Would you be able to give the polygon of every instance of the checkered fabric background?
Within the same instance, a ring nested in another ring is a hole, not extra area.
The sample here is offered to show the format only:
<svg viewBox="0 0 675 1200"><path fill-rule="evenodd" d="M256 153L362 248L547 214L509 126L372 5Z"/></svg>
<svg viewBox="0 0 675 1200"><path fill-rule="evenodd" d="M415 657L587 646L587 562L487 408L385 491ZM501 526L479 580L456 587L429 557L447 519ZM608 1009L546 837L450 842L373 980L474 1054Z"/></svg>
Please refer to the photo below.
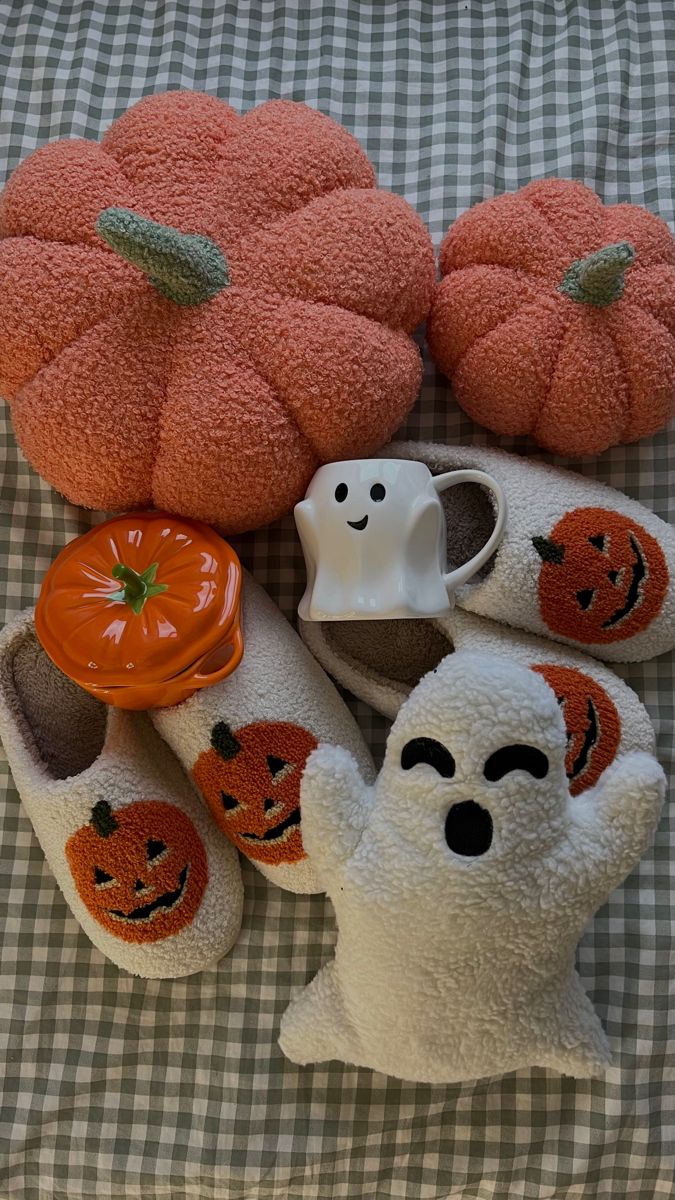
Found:
<svg viewBox="0 0 675 1200"><path fill-rule="evenodd" d="M283 894L246 865L246 908L240 941L218 968L179 982L145 982L121 974L88 944L55 887L5 766L0 818L2 959L0 968L2 1073L0 1197L51 1200L231 1200L446 1200L544 1200L672 1196L675 1161L675 1055L668 1003L673 994L672 821L664 816L655 849L597 916L580 946L579 968L618 1054L605 1082L575 1082L536 1070L458 1087L415 1086L337 1064L300 1070L283 1059L275 1040L292 989L308 980L331 953L335 926L326 901ZM639 202L674 221L675 140L670 98L675 94L675 8L669 0L404 3L314 2L28 2L0 3L0 73L3 164L8 172L35 146L62 135L97 137L116 116L145 93L181 87L209 90L243 110L273 96L303 99L353 130L376 164L381 184L404 195L429 223L436 246L449 222L472 203L550 173L578 177L608 199ZM35 599L44 570L66 541L87 528L95 516L68 505L27 467L5 423L0 573L7 617ZM620 487L667 518L675 516L669 481L675 461L675 436L664 434L575 468ZM237 542L244 561L292 618L302 585L302 562L290 519ZM428 368L422 398L404 431L412 437L487 442L488 437L459 413L443 381ZM661 762L672 766L673 666L669 656L623 672L644 699L657 725ZM380 751L387 728L365 705L351 704L374 748Z"/></svg>

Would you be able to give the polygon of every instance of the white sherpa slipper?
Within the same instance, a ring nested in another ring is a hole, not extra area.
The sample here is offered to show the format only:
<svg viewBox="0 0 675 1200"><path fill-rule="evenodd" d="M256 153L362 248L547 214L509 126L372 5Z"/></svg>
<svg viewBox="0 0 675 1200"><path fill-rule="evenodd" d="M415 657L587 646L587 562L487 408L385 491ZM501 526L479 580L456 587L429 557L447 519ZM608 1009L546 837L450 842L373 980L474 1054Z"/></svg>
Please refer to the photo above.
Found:
<svg viewBox="0 0 675 1200"><path fill-rule="evenodd" d="M456 602L462 608L577 647L606 661L642 661L671 649L675 644L675 530L643 506L603 484L554 467L500 451L478 447L395 441L380 451L380 456L421 460L435 474L458 468L477 468L490 474L504 488L509 514L506 532L492 561L456 593ZM477 485L466 484L442 495L448 526L448 554L450 570L468 560L485 541L495 521L489 494Z"/></svg>
<svg viewBox="0 0 675 1200"><path fill-rule="evenodd" d="M655 738L649 716L635 693L610 669L583 654L456 609L443 617L417 621L299 622L301 636L320 663L341 685L392 720L420 679L456 650L473 650L511 660L538 671L556 694L567 729L568 744L566 766L573 796L594 785L607 767L622 753L639 750L654 754Z"/></svg>
<svg viewBox="0 0 675 1200"><path fill-rule="evenodd" d="M307 758L320 741L348 747L369 779L375 771L364 740L342 699L275 604L248 573L244 574L243 594L244 656L236 671L224 681L197 693L176 707L152 710L152 720L197 784L220 828L263 874L283 888L300 893L321 891L303 847L300 822L300 783Z"/></svg>
<svg viewBox="0 0 675 1200"><path fill-rule="evenodd" d="M235 852L220 835L175 759L145 715L108 707L78 687L55 667L36 639L31 609L13 619L0 636L0 734L21 798L56 879L76 919L99 950L121 968L148 979L184 976L212 966L231 948L240 930L243 894L239 864Z"/></svg>

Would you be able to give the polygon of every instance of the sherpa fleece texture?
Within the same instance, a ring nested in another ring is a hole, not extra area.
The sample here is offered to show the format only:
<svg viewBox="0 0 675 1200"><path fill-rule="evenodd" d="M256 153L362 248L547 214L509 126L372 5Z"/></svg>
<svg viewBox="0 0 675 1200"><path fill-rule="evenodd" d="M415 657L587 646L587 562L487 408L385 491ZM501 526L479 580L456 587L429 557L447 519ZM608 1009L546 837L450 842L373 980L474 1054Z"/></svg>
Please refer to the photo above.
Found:
<svg viewBox="0 0 675 1200"><path fill-rule="evenodd" d="M342 745L354 755L366 777L372 779L374 770L370 754L357 726L339 694L272 600L248 573L244 572L242 613L245 647L243 658L236 671L225 680L199 692L178 706L152 710L151 719L202 791L221 829L264 875L283 888L300 893L321 891L310 859L302 847L300 813L300 783L308 754L322 741Z"/></svg>
<svg viewBox="0 0 675 1200"><path fill-rule="evenodd" d="M292 1002L281 1023L280 1045L286 1056L301 1064L336 1058L413 1081L451 1083L538 1065L578 1077L601 1075L611 1060L607 1040L574 968L576 943L589 918L638 861L654 834L664 794L665 778L656 759L641 753L625 755L594 788L572 799L565 775L566 736L556 698L536 674L505 660L459 651L427 675L401 710L389 736L383 768L373 789L362 783L356 764L344 750L321 746L309 760L301 790L307 847L336 910L338 936L335 957Z"/></svg>
<svg viewBox="0 0 675 1200"><path fill-rule="evenodd" d="M437 288L427 328L429 344L438 367L451 379L454 398L476 421L501 434L530 434L539 444L556 453L575 455L596 454L619 442L630 442L655 432L672 417L675 400L675 241L665 222L642 208L625 204L604 207L598 196L579 182L548 178L474 206L451 226L439 253L443 279ZM629 263L615 288L618 297L602 308L561 292L580 261L603 249Z"/></svg>
<svg viewBox="0 0 675 1200"><path fill-rule="evenodd" d="M324 461L370 454L391 436L415 401L421 377L421 356L409 335L427 314L434 285L434 253L424 224L405 200L377 188L372 166L354 138L332 120L298 102L273 100L240 116L221 100L196 92L176 91L144 98L111 126L100 145L81 139L57 141L36 151L14 172L0 200L0 390L10 402L18 441L37 471L75 503L113 511L155 505L235 532L259 526L284 514L300 499L316 467ZM98 216L110 209L124 209L178 231L211 239L223 255L230 283L207 302L184 306L164 297L142 270L121 258L96 232Z"/></svg>
<svg viewBox="0 0 675 1200"><path fill-rule="evenodd" d="M612 671L586 656L526 634L517 634L489 620L456 610L444 617L430 620L410 621L327 623L300 623L301 634L317 659L338 682L380 712L393 719L419 680L451 653L471 650L509 660L536 671L554 691L567 732L566 768L570 787L574 795L596 784L605 770L621 755L635 750L654 754L655 738L649 715L635 693Z"/></svg>
<svg viewBox="0 0 675 1200"><path fill-rule="evenodd" d="M498 450L415 442L393 442L381 451L381 456L423 460L435 474L455 468L475 467L492 475L505 490L509 516L504 538L490 564L457 592L456 603L462 608L577 647L606 661L642 661L671 649L675 644L675 529L640 504L604 484L570 472ZM467 560L483 542L494 521L489 494L474 485L463 485L441 496L448 524L448 556L451 567Z"/></svg>
<svg viewBox="0 0 675 1200"><path fill-rule="evenodd" d="M145 715L107 707L80 689L51 663L35 637L32 610L27 610L7 625L0 636L0 734L21 799L58 884L75 917L96 947L120 968L145 978L174 978L212 967L231 947L239 934L244 897L237 855L220 834L174 758ZM138 844L154 838L156 857L138 872L145 904L158 897L151 877L171 878L171 892L188 862L182 898L171 906L175 922L165 907L155 910L164 928L170 923L178 930L155 940L154 916L142 928L121 920L117 937L97 919L96 912L120 911L115 881L100 874L112 857L125 868L127 894L136 871ZM93 815L95 808L111 829L118 822L114 843L98 836ZM183 844L160 846L159 841L168 827L182 836ZM181 903L197 910L191 922L182 924ZM90 904L85 903L71 871L68 854ZM130 846L122 827L134 825L134 846ZM190 852L195 850L196 880L191 878Z"/></svg>

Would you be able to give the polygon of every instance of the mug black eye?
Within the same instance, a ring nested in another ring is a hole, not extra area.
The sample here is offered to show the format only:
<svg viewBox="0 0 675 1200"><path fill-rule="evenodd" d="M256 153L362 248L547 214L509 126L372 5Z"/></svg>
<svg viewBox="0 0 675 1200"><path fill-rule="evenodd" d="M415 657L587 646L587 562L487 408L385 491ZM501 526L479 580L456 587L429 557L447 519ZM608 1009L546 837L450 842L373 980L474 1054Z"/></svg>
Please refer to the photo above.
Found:
<svg viewBox="0 0 675 1200"><path fill-rule="evenodd" d="M346 500L348 493L348 486L343 482L338 484L335 490L335 498L338 503L342 503Z"/></svg>
<svg viewBox="0 0 675 1200"><path fill-rule="evenodd" d="M370 490L370 497L375 502L379 502L383 501L386 495L386 489L380 482L373 484Z"/></svg>
<svg viewBox="0 0 675 1200"><path fill-rule="evenodd" d="M483 772L486 779L491 782L499 781L508 773L518 770L524 770L538 780L546 777L549 767L549 762L547 756L537 748L524 744L515 744L500 748L487 759Z"/></svg>
<svg viewBox="0 0 675 1200"><path fill-rule="evenodd" d="M419 764L429 764L442 778L453 778L455 771L455 761L450 752L439 742L433 739L425 737L420 737L407 742L401 753L401 766L403 770L409 770Z"/></svg>

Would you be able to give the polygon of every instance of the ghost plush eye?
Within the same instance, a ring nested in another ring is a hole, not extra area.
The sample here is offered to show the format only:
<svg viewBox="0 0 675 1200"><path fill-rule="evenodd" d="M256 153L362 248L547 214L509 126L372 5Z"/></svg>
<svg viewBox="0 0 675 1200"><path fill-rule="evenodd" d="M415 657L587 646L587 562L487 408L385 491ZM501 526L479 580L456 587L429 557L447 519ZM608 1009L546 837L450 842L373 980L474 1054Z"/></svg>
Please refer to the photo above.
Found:
<svg viewBox="0 0 675 1200"><path fill-rule="evenodd" d="M513 744L501 748L492 754L487 760L484 767L484 777L490 782L497 782L509 773L520 770L528 773L537 779L542 779L548 774L549 762L547 756L537 748L526 744Z"/></svg>
<svg viewBox="0 0 675 1200"><path fill-rule="evenodd" d="M407 771L420 764L430 765L442 778L453 778L455 771L455 762L453 756L439 741L426 737L421 737L410 740L404 747L401 754L401 768Z"/></svg>
<svg viewBox="0 0 675 1200"><path fill-rule="evenodd" d="M342 503L346 500L348 493L348 487L346 483L342 482L337 485L334 495L337 502Z"/></svg>
<svg viewBox="0 0 675 1200"><path fill-rule="evenodd" d="M386 489L380 482L373 484L370 490L370 497L375 502L379 502L383 501L386 495Z"/></svg>

